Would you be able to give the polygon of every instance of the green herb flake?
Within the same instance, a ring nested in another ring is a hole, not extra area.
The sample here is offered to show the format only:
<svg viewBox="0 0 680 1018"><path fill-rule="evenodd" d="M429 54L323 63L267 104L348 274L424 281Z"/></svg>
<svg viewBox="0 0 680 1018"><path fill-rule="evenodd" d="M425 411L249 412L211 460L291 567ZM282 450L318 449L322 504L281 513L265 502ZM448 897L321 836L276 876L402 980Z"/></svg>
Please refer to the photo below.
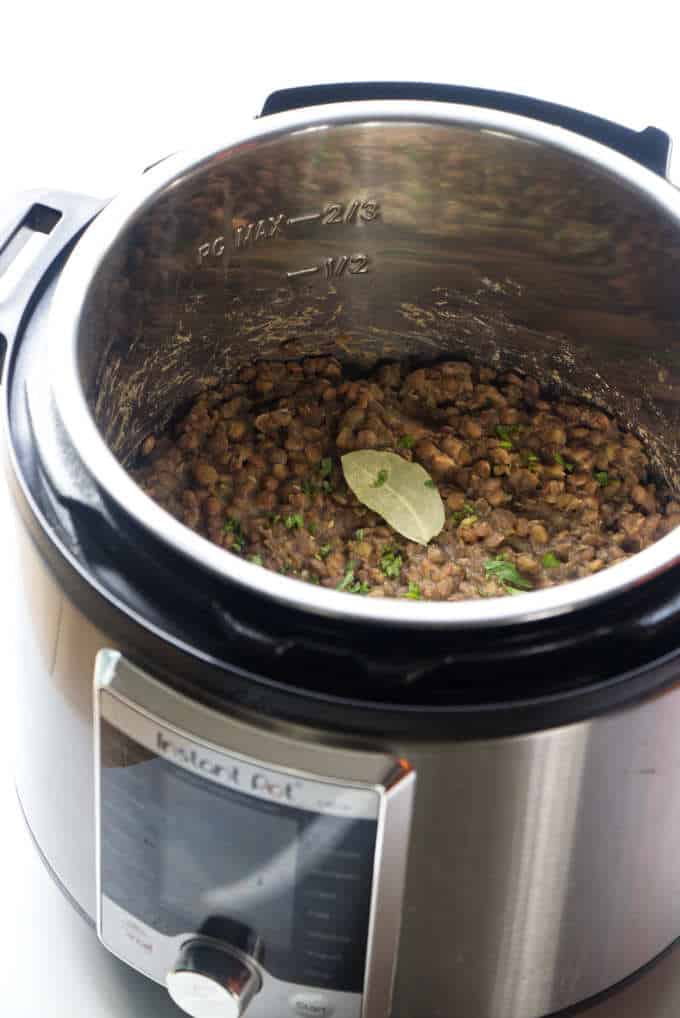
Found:
<svg viewBox="0 0 680 1018"><path fill-rule="evenodd" d="M317 493L317 489L315 485L309 480L305 480L302 484L302 492L310 497L312 497Z"/></svg>
<svg viewBox="0 0 680 1018"><path fill-rule="evenodd" d="M223 532L227 534L232 533L234 536L231 546L232 549L239 552L242 551L245 545L245 538L242 532L240 520L234 517L228 517L223 524Z"/></svg>
<svg viewBox="0 0 680 1018"><path fill-rule="evenodd" d="M254 564L261 566L263 565L263 561L262 556L258 554L255 554L250 557L249 561Z"/></svg>
<svg viewBox="0 0 680 1018"><path fill-rule="evenodd" d="M289 530L300 529L304 526L304 520L302 515L298 513L290 514L285 517L284 522L285 527Z"/></svg>
<svg viewBox="0 0 680 1018"><path fill-rule="evenodd" d="M332 493L334 489L332 483L327 480L323 480L321 485L323 493Z"/></svg>
<svg viewBox="0 0 680 1018"><path fill-rule="evenodd" d="M354 536L357 541L362 541L364 537L366 531L362 528L356 530Z"/></svg>
<svg viewBox="0 0 680 1018"><path fill-rule="evenodd" d="M452 523L457 526L465 519L470 519L475 522L477 518L474 507L468 503L464 503L463 509L454 512L450 518Z"/></svg>
<svg viewBox="0 0 680 1018"><path fill-rule="evenodd" d="M404 596L409 599L419 600L422 599L422 595L421 590L418 584L413 582L409 582L407 593Z"/></svg>
<svg viewBox="0 0 680 1018"><path fill-rule="evenodd" d="M278 514L270 514L268 518L269 522L271 526L275 525L277 523L281 522L282 517Z"/></svg>
<svg viewBox="0 0 680 1018"><path fill-rule="evenodd" d="M332 551L332 544L323 544L319 549L316 555L317 558L321 560L325 560Z"/></svg>
<svg viewBox="0 0 680 1018"><path fill-rule="evenodd" d="M398 578L402 567L403 561L401 554L393 547L388 546L384 548L380 561L380 567L383 574L389 578L394 579Z"/></svg>
<svg viewBox="0 0 680 1018"><path fill-rule="evenodd" d="M366 582L355 579L354 571L357 563L350 562L347 567L343 578L337 586L337 590L355 594L365 594L369 591L369 587Z"/></svg>
<svg viewBox="0 0 680 1018"><path fill-rule="evenodd" d="M574 464L569 462L565 461L561 454L558 452L554 454L554 460L558 465L562 466L567 473L571 473L574 469Z"/></svg>
<svg viewBox="0 0 680 1018"><path fill-rule="evenodd" d="M529 590L533 589L533 585L519 572L515 565L502 556L487 560L484 564L484 569L487 577L495 579L502 584L507 593L518 593L525 590Z"/></svg>
<svg viewBox="0 0 680 1018"><path fill-rule="evenodd" d="M545 568L555 568L559 567L562 563L553 552L547 552L542 559L542 563Z"/></svg>
<svg viewBox="0 0 680 1018"><path fill-rule="evenodd" d="M436 489L436 485L434 481L435 480L429 479L424 482L424 487L432 489Z"/></svg>
<svg viewBox="0 0 680 1018"><path fill-rule="evenodd" d="M379 488L383 486L386 482L388 478L388 471L385 469L381 469L378 473L376 478L372 485L373 488Z"/></svg>
<svg viewBox="0 0 680 1018"><path fill-rule="evenodd" d="M327 478L331 474L332 468L332 460L329 456L321 459L320 466L320 473L322 478Z"/></svg>
<svg viewBox="0 0 680 1018"><path fill-rule="evenodd" d="M408 434L406 434L401 436L398 440L397 445L399 448L410 449L415 445L415 438Z"/></svg>
<svg viewBox="0 0 680 1018"><path fill-rule="evenodd" d="M532 451L527 452L527 463L528 467L530 467L538 465L540 461L538 456Z"/></svg>
<svg viewBox="0 0 680 1018"><path fill-rule="evenodd" d="M604 488L608 485L609 479L608 472L604 470L594 472L594 476L599 486Z"/></svg>
<svg viewBox="0 0 680 1018"><path fill-rule="evenodd" d="M468 527L472 525L478 521L479 517L473 513L472 515L466 516L461 520L459 526L464 527Z"/></svg>
<svg viewBox="0 0 680 1018"><path fill-rule="evenodd" d="M308 523L307 526L307 530L312 536L316 535L318 529L316 524L312 523Z"/></svg>
<svg viewBox="0 0 680 1018"><path fill-rule="evenodd" d="M513 439L520 431L521 425L517 424L510 425L497 425L495 429L497 435L501 440L499 444L502 448L510 450L514 448L513 443Z"/></svg>

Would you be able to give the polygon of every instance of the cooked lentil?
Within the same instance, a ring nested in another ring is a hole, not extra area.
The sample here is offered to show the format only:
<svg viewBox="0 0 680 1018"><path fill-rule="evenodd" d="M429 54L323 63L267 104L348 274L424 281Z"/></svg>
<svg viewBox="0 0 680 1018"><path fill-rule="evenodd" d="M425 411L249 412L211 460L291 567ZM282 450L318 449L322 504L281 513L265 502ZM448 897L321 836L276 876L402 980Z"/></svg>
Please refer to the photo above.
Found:
<svg viewBox="0 0 680 1018"><path fill-rule="evenodd" d="M450 601L513 594L549 587L599 571L643 549L680 523L680 505L666 485L653 477L648 456L640 440L599 409L578 401L546 395L534 379L454 360L416 369L397 363L385 364L361 378L349 377L336 359L317 357L298 362L264 362L242 369L236 380L201 394L178 423L145 439L132 474L145 491L175 517L218 546L266 568L332 589L368 596ZM344 452L363 448L384 449L421 463L434 479L447 511L445 527L426 548L400 537L380 517L358 502L344 481L340 460Z"/></svg>

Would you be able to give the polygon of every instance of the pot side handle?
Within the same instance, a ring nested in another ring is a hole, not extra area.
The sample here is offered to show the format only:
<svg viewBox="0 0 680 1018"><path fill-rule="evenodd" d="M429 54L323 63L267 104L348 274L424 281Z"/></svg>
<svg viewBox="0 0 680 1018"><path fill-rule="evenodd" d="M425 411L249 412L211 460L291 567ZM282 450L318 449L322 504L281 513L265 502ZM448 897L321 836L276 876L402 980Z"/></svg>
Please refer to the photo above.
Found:
<svg viewBox="0 0 680 1018"><path fill-rule="evenodd" d="M266 100L260 116L330 103L388 99L405 100L437 101L474 106L520 115L564 128L605 145L631 158L664 178L667 176L672 142L668 134L657 128L650 126L638 132L603 118L561 105L517 94L467 86L434 84L417 82L355 82L293 87L273 92Z"/></svg>
<svg viewBox="0 0 680 1018"><path fill-rule="evenodd" d="M72 243L106 203L101 199L63 192L38 189L21 193L0 209L0 377L6 352L21 330L24 321L59 254Z"/></svg>

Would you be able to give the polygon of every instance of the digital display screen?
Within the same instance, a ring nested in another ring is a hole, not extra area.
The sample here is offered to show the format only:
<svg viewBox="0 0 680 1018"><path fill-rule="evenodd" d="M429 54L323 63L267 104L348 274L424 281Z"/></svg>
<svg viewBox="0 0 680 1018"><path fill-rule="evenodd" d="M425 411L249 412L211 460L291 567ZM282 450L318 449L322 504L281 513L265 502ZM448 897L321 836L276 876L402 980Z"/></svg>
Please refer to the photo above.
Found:
<svg viewBox="0 0 680 1018"><path fill-rule="evenodd" d="M148 750L102 719L100 723L101 776L100 781L101 891L118 906L167 937L196 932L220 920L235 920L249 927L264 945L263 965L275 978L298 984L360 992L363 986L377 821L312 812L284 803L266 800L214 783Z"/></svg>
<svg viewBox="0 0 680 1018"><path fill-rule="evenodd" d="M207 916L217 914L240 920L261 935L271 950L286 950L291 945L293 924L293 909L300 824L266 803L243 797L197 779L166 762L159 775L161 797L166 818L161 854L160 908L182 919L186 929L198 929Z"/></svg>

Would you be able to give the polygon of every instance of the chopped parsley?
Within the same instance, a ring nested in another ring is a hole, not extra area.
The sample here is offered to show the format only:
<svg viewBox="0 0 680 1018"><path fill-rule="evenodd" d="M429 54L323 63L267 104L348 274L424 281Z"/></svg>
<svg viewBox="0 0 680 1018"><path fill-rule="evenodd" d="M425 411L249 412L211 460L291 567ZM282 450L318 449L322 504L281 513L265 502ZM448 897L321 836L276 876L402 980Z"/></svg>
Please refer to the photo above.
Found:
<svg viewBox="0 0 680 1018"><path fill-rule="evenodd" d="M250 557L249 561L254 564L261 566L263 565L263 561L262 556L258 554L255 554Z"/></svg>
<svg viewBox="0 0 680 1018"><path fill-rule="evenodd" d="M304 526L304 520L302 514L298 513L287 515L284 520L285 527L289 530L300 529Z"/></svg>
<svg viewBox="0 0 680 1018"><path fill-rule="evenodd" d="M357 541L362 541L364 537L366 531L362 528L356 530L354 536Z"/></svg>
<svg viewBox="0 0 680 1018"><path fill-rule="evenodd" d="M407 593L403 596L410 599L415 599L417 600L422 598L421 590L418 584L413 582L409 582Z"/></svg>
<svg viewBox="0 0 680 1018"><path fill-rule="evenodd" d="M375 488L382 487L386 482L388 478L388 471L385 469L380 469L378 473L376 479L371 486Z"/></svg>
<svg viewBox="0 0 680 1018"><path fill-rule="evenodd" d="M397 445L400 448L411 449L415 444L415 438L408 434L406 434L401 436L398 440Z"/></svg>
<svg viewBox="0 0 680 1018"><path fill-rule="evenodd" d="M502 556L485 561L484 566L486 575L502 584L507 593L514 594L533 589L533 585L524 577L520 573L515 565Z"/></svg>
<svg viewBox="0 0 680 1018"><path fill-rule="evenodd" d="M545 568L555 568L559 567L562 563L553 552L547 552L542 559L542 563Z"/></svg>
<svg viewBox="0 0 680 1018"><path fill-rule="evenodd" d="M240 520L234 517L228 517L223 525L223 532L227 534L232 533L234 537L230 547L239 552L242 551L245 545L245 538L242 532Z"/></svg>
<svg viewBox="0 0 680 1018"><path fill-rule="evenodd" d="M514 448L513 443L513 437L516 436L519 431L521 426L517 423L512 425L497 425L495 430L497 435L501 440L499 444L501 448L511 450Z"/></svg>
<svg viewBox="0 0 680 1018"><path fill-rule="evenodd" d="M473 513L472 515L466 516L462 519L459 525L462 527L468 527L472 525L477 522L479 517Z"/></svg>
<svg viewBox="0 0 680 1018"><path fill-rule="evenodd" d="M395 579L399 577L400 572L403 562L402 557L395 548L388 546L384 548L380 561L380 567L384 575L391 579Z"/></svg>
<svg viewBox="0 0 680 1018"><path fill-rule="evenodd" d="M477 517L473 506L468 503L464 503L463 509L454 512L451 517L451 522L457 526L465 519L469 519L473 522L476 521Z"/></svg>
<svg viewBox="0 0 680 1018"><path fill-rule="evenodd" d="M311 497L313 497L317 493L317 489L315 485L309 480L305 480L302 484L302 489L303 493Z"/></svg>
<svg viewBox="0 0 680 1018"><path fill-rule="evenodd" d="M317 525L313 523L308 523L307 526L307 530L312 536L316 535L317 531Z"/></svg>
<svg viewBox="0 0 680 1018"><path fill-rule="evenodd" d="M594 472L594 476L599 486L604 488L608 485L609 479L608 472L604 470Z"/></svg>
<svg viewBox="0 0 680 1018"><path fill-rule="evenodd" d="M558 465L562 466L567 473L571 473L574 469L574 464L566 461L564 459L560 453L556 452L554 455L554 460Z"/></svg>
<svg viewBox="0 0 680 1018"><path fill-rule="evenodd" d="M424 482L424 487L432 489L436 489L436 485L434 481L435 480L429 479Z"/></svg>
<svg viewBox="0 0 680 1018"><path fill-rule="evenodd" d="M528 467L536 466L540 461L538 455L532 451L529 451L526 458Z"/></svg>
<svg viewBox="0 0 680 1018"><path fill-rule="evenodd" d="M268 517L270 525L272 526L281 521L282 517L278 514L270 514L270 516Z"/></svg>
<svg viewBox="0 0 680 1018"><path fill-rule="evenodd" d="M319 547L316 557L324 561L332 551L332 544L325 544Z"/></svg>
<svg viewBox="0 0 680 1018"><path fill-rule="evenodd" d="M332 493L334 489L332 484L328 479L324 479L321 486L323 493Z"/></svg>
<svg viewBox="0 0 680 1018"><path fill-rule="evenodd" d="M356 594L366 594L369 590L368 584L364 581L355 580L354 571L355 563L350 562L347 567L343 578L337 586L336 590Z"/></svg>

